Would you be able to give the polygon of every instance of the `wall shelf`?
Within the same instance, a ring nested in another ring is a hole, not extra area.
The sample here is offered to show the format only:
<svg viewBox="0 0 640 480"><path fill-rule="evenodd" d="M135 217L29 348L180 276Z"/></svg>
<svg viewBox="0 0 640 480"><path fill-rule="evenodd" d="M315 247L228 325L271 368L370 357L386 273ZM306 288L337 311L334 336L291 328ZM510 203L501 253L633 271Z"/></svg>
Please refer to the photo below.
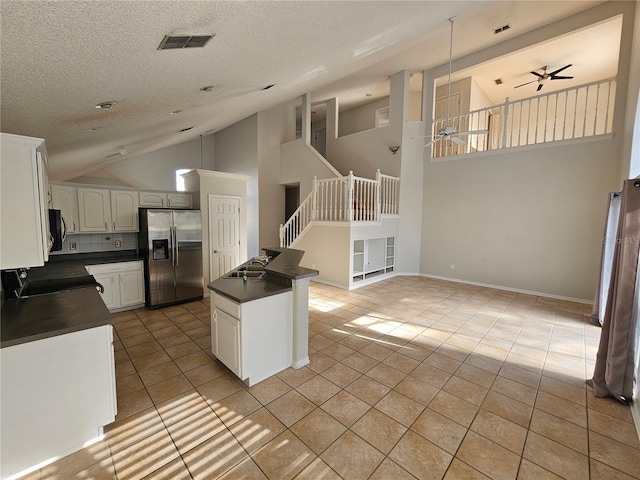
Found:
<svg viewBox="0 0 640 480"><path fill-rule="evenodd" d="M388 273L393 272L395 260L395 237L383 237L379 238L373 238L353 241L353 255L352 278L353 282L361 281L376 276Z"/></svg>

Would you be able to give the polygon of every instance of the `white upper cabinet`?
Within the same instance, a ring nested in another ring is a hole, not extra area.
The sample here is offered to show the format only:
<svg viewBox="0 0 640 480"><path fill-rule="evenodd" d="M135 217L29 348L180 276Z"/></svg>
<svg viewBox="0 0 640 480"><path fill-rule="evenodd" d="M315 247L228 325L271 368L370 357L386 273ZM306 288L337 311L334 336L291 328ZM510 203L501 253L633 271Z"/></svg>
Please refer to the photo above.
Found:
<svg viewBox="0 0 640 480"><path fill-rule="evenodd" d="M163 192L139 192L139 205L142 207L158 207L162 208L167 206L167 194Z"/></svg>
<svg viewBox="0 0 640 480"><path fill-rule="evenodd" d="M112 221L111 223L112 231L117 232L133 232L138 231L138 192L134 191L119 191L111 190L111 215Z"/></svg>
<svg viewBox="0 0 640 480"><path fill-rule="evenodd" d="M192 197L190 193L167 193L167 199L168 207L175 208L190 208L192 205Z"/></svg>
<svg viewBox="0 0 640 480"><path fill-rule="evenodd" d="M141 207L172 208L191 208L192 204L192 197L191 193L173 192L139 192L139 204Z"/></svg>
<svg viewBox="0 0 640 480"><path fill-rule="evenodd" d="M80 232L106 232L110 231L111 215L111 199L109 190L88 188L78 188L79 226Z"/></svg>
<svg viewBox="0 0 640 480"><path fill-rule="evenodd" d="M44 140L1 133L0 189L0 205L2 230L0 244L0 269L6 269L41 266L47 261L50 245L48 214L48 180Z"/></svg>
<svg viewBox="0 0 640 480"><path fill-rule="evenodd" d="M79 229L78 214L78 195L76 187L65 185L57 185L51 184L52 208L60 210L63 219L65 223L67 234L78 233Z"/></svg>

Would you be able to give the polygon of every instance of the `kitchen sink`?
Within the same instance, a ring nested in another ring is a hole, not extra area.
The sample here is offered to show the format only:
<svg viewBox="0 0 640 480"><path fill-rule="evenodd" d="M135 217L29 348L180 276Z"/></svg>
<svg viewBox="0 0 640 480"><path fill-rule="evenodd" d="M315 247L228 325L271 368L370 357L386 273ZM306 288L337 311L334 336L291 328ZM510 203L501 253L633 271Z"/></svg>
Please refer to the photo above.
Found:
<svg viewBox="0 0 640 480"><path fill-rule="evenodd" d="M247 271L239 270L237 271L233 271L223 276L223 278L242 278L246 275L247 278L262 278L266 275L264 271Z"/></svg>
<svg viewBox="0 0 640 480"><path fill-rule="evenodd" d="M96 281L93 276L88 275L77 277L46 279L30 281L22 288L19 297L21 298L49 294L81 288L95 287L101 292L105 289Z"/></svg>

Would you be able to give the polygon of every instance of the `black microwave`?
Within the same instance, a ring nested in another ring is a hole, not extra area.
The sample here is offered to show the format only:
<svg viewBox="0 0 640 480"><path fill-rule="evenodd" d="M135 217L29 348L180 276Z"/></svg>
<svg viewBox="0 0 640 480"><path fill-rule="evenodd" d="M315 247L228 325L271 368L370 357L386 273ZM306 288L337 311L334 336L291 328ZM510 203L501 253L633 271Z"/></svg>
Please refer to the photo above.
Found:
<svg viewBox="0 0 640 480"><path fill-rule="evenodd" d="M61 210L53 209L49 209L49 230L50 236L49 238L51 246L50 251L58 251L62 250L63 241L66 237L66 226L61 214Z"/></svg>

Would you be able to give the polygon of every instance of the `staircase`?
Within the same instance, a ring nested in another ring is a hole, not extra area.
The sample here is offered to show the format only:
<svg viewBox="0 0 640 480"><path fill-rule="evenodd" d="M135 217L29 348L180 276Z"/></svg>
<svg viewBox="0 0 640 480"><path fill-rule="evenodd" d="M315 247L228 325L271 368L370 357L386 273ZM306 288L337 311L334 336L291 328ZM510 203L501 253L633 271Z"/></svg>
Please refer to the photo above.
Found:
<svg viewBox="0 0 640 480"><path fill-rule="evenodd" d="M352 171L346 176L319 180L314 176L312 191L306 198L285 224L280 226L280 246L286 248L292 246L296 240L313 222L380 222L381 215L399 215L399 177L381 174L379 169L374 180L354 176Z"/></svg>

